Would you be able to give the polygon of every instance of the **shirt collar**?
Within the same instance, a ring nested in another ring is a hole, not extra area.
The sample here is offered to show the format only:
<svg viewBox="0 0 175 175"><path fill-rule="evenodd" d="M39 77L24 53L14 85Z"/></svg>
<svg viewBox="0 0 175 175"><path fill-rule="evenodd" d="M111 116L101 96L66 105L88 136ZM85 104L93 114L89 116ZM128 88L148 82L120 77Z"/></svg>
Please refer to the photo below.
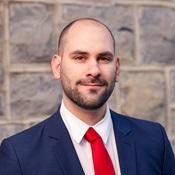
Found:
<svg viewBox="0 0 175 175"><path fill-rule="evenodd" d="M82 141L85 134L89 127L93 127L96 131L101 137L104 143L106 144L108 140L108 138L112 128L112 121L110 111L108 105L107 106L105 115L103 119L96 124L92 126L87 125L87 124L74 115L67 109L62 101L60 109L60 113L63 120L67 128L72 139L73 139L78 143L80 143Z"/></svg>

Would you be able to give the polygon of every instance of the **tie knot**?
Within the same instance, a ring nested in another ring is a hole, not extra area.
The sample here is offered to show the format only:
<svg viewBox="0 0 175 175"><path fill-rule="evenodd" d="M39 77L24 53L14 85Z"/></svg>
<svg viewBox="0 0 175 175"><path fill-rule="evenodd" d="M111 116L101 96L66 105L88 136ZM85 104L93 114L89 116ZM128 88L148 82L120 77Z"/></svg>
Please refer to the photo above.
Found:
<svg viewBox="0 0 175 175"><path fill-rule="evenodd" d="M90 127L85 134L85 136L84 136L87 141L91 143L92 142L100 138L101 138L99 134L91 127Z"/></svg>

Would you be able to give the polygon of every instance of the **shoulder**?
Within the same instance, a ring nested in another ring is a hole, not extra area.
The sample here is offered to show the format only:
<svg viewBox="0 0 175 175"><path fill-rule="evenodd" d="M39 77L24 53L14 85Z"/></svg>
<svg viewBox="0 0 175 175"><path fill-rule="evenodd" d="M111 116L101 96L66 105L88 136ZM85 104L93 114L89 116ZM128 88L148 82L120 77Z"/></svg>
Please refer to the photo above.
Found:
<svg viewBox="0 0 175 175"><path fill-rule="evenodd" d="M158 144L163 144L163 142L167 140L167 136L164 128L161 124L156 122L139 119L133 117L127 116L111 111L111 114L114 125L115 126L121 131L122 131L126 130L131 132L132 134L133 140L134 138L136 139L140 138L141 140L141 142L147 141L151 142L152 141L157 143ZM138 143L138 140L137 141Z"/></svg>
<svg viewBox="0 0 175 175"><path fill-rule="evenodd" d="M126 123L133 129L138 129L138 130L142 128L142 129L151 130L149 129L163 128L163 127L160 123L152 121L141 119L136 118L131 116L127 116L122 114L117 113L111 110L111 115L114 122L119 122Z"/></svg>
<svg viewBox="0 0 175 175"><path fill-rule="evenodd" d="M115 134L119 136L118 139L124 138L130 140L131 140L135 147L137 153L137 157L141 160L143 160L139 163L144 166L148 164L149 162L149 166L153 163L157 162L157 167L161 167L163 174L168 174L168 175L172 174L174 175L175 169L175 159L173 151L170 143L164 128L161 124L154 122L135 118L116 113L112 111L111 112L112 119L113 121L114 129L116 132ZM151 159L152 162L150 162Z"/></svg>
<svg viewBox="0 0 175 175"><path fill-rule="evenodd" d="M145 152L149 152L149 154L153 156L164 157L165 144L168 143L168 140L165 132L163 127L158 123L155 122L138 119L120 114L113 112L111 112L112 119L113 121L114 129L119 137L117 138L129 138L134 144L138 153L139 153L139 156L144 157L146 156Z"/></svg>
<svg viewBox="0 0 175 175"><path fill-rule="evenodd" d="M9 137L5 139L4 139L7 143L13 146L14 145L18 147L18 146L20 147L26 145L35 145L37 141L38 142L41 141L43 138L47 136L46 133L47 128L50 123L54 123L54 122L57 118L58 113L57 112L53 114L53 115L46 119L31 127L20 132Z"/></svg>

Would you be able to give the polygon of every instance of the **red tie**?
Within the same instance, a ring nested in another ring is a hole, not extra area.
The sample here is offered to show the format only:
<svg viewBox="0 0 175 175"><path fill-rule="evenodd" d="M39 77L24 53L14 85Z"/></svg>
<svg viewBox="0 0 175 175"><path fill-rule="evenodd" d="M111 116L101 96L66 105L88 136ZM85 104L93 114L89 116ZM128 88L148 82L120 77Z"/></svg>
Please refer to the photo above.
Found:
<svg viewBox="0 0 175 175"><path fill-rule="evenodd" d="M106 149L101 138L97 132L91 127L90 127L86 133L85 135L85 139L90 143L92 152L94 167L95 175L115 175L115 172L113 167L112 162Z"/></svg>

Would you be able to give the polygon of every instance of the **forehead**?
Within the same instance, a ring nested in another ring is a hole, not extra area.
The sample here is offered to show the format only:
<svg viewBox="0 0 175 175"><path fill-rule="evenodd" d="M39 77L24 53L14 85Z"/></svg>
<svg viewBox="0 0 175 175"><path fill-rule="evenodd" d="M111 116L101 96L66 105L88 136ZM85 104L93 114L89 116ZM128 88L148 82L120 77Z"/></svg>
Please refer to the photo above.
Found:
<svg viewBox="0 0 175 175"><path fill-rule="evenodd" d="M67 52L69 49L76 50L74 49L85 50L92 49L108 51L114 52L114 48L113 39L110 33L106 28L106 27L99 23L92 21L82 21L80 22L76 22L68 31L65 37L64 42L64 47Z"/></svg>

